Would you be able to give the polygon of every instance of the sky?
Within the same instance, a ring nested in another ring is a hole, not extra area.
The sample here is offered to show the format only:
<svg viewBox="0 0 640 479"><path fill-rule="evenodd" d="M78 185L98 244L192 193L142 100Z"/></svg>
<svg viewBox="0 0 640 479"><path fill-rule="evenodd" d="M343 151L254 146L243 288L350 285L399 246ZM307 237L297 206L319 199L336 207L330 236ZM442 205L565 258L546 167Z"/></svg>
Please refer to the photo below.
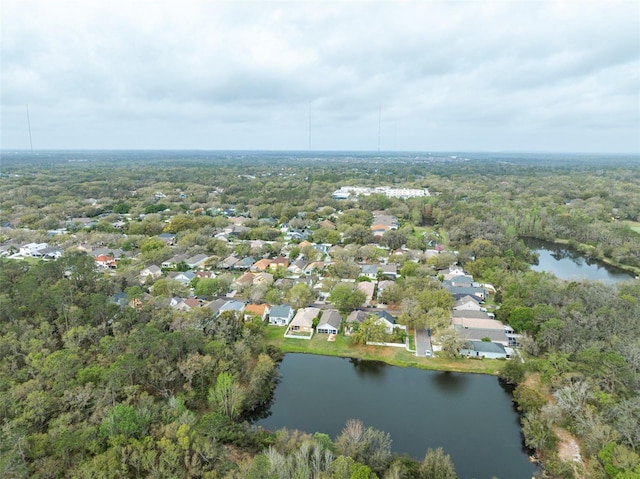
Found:
<svg viewBox="0 0 640 479"><path fill-rule="evenodd" d="M538 1L534 0L438 1L308 1L90 0L0 0L1 35L0 104L0 149L194 149L217 150L494 151L616 153L640 153L640 1Z"/></svg>

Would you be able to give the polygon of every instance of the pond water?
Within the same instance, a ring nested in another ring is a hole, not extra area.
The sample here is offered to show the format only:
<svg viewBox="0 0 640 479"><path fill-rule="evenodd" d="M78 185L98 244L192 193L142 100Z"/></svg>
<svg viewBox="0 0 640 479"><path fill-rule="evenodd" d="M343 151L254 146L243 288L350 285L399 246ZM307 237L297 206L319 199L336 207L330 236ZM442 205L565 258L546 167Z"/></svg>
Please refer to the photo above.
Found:
<svg viewBox="0 0 640 479"><path fill-rule="evenodd" d="M539 264L531 266L532 270L540 272L544 271L552 273L557 277L564 280L587 280L607 282L618 282L633 279L633 275L619 268L614 267L593 259L587 258L571 247L541 240L528 238L523 241L527 246L539 254Z"/></svg>
<svg viewBox="0 0 640 479"><path fill-rule="evenodd" d="M284 428L326 433L334 440L340 433L348 419L360 419L365 426L388 432L392 437L394 451L421 460L428 449L442 448L451 455L460 479L489 479L495 476L499 479L530 479L537 469L528 459L529 452L523 446L518 414L513 407L510 392L504 389L496 377L489 376L428 371L412 368L399 368L377 362L301 354L287 354L280 366L281 380L276 389L270 415L256 424L271 430Z"/></svg>

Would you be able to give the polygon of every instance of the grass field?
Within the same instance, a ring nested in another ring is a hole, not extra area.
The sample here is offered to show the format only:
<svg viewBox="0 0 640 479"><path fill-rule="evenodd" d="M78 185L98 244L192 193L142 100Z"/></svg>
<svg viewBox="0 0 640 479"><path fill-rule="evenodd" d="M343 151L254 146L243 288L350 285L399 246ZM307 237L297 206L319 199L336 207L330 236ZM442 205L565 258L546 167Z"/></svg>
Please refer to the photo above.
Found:
<svg viewBox="0 0 640 479"><path fill-rule="evenodd" d="M283 338L285 328L274 326L266 326L266 337L268 343L286 353L303 353L381 361L393 365L403 367L412 367L433 370L497 375L505 363L504 361L494 360L451 359L437 356L432 358L418 357L412 352L407 351L403 348L360 345L353 345L350 337L339 334L334 342L327 341L327 335L315 334L311 340Z"/></svg>
<svg viewBox="0 0 640 479"><path fill-rule="evenodd" d="M630 227L633 231L640 233L640 222L627 221L623 222Z"/></svg>

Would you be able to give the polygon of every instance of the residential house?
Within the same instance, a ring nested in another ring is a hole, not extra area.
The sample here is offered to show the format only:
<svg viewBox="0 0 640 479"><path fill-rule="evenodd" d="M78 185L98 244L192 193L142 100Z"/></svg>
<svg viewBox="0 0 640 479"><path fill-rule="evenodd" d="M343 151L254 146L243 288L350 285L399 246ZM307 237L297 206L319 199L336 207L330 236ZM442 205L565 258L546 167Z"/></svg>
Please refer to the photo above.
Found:
<svg viewBox="0 0 640 479"><path fill-rule="evenodd" d="M327 244L319 244L315 243L314 245L313 243L313 248L319 253L321 258L328 254L331 245Z"/></svg>
<svg viewBox="0 0 640 479"><path fill-rule="evenodd" d="M237 261L232 265L233 269L243 270L247 270L254 264L255 260L253 257L246 257Z"/></svg>
<svg viewBox="0 0 640 479"><path fill-rule="evenodd" d="M453 310L461 310L480 311L483 309L479 302L479 298L475 296L467 295L456 301L454 305Z"/></svg>
<svg viewBox="0 0 640 479"><path fill-rule="evenodd" d="M251 271L264 271L268 269L270 265L272 260L270 259L261 259L256 262L250 267Z"/></svg>
<svg viewBox="0 0 640 479"><path fill-rule="evenodd" d="M362 268L361 275L370 279L377 279L378 267L378 265L363 265Z"/></svg>
<svg viewBox="0 0 640 479"><path fill-rule="evenodd" d="M191 297L186 299L183 299L174 306L174 308L183 311L188 311L199 308L203 306L203 302L198 299L199 298Z"/></svg>
<svg viewBox="0 0 640 479"><path fill-rule="evenodd" d="M319 272L325 269L326 266L330 264L331 263L320 261L315 261L306 266L304 273L305 275L309 276L315 272Z"/></svg>
<svg viewBox="0 0 640 479"><path fill-rule="evenodd" d="M252 285L254 280L254 274L250 272L246 272L241 276L234 281L233 285L235 289L240 289L248 287Z"/></svg>
<svg viewBox="0 0 640 479"><path fill-rule="evenodd" d="M8 243L10 244L1 245L0 248L0 257L3 257L12 255L19 251L19 248L14 244Z"/></svg>
<svg viewBox="0 0 640 479"><path fill-rule="evenodd" d="M345 321L346 325L345 330L345 334L349 335L353 332L354 327L360 325L364 320L368 318L370 313L364 311L356 310L350 313L347 317Z"/></svg>
<svg viewBox="0 0 640 479"><path fill-rule="evenodd" d="M483 302L488 296L488 291L482 287L471 287L453 286L449 286L443 285L444 288L450 291L453 296L455 300L459 299L467 295L472 295L478 297Z"/></svg>
<svg viewBox="0 0 640 479"><path fill-rule="evenodd" d="M320 221L318 224L320 228L324 228L332 230L335 230L336 228L335 224L331 221L327 219Z"/></svg>
<svg viewBox="0 0 640 479"><path fill-rule="evenodd" d="M262 285L267 286L271 285L274 281L274 278L272 274L265 272L261 272L256 274L255 275L253 281L254 286L255 285Z"/></svg>
<svg viewBox="0 0 640 479"><path fill-rule="evenodd" d="M99 255L94 259L97 267L105 269L114 269L117 267L117 263L114 257L109 255L103 255Z"/></svg>
<svg viewBox="0 0 640 479"><path fill-rule="evenodd" d="M54 260L60 258L64 252L60 248L56 247L48 247L40 250L35 253L36 257L40 257L45 260Z"/></svg>
<svg viewBox="0 0 640 479"><path fill-rule="evenodd" d="M178 254L161 263L162 268L169 269L174 269L178 266L177 265L185 261L188 257L187 255L183 254Z"/></svg>
<svg viewBox="0 0 640 479"><path fill-rule="evenodd" d="M47 243L30 243L24 245L19 248L19 254L24 257L36 257L39 251L43 250L48 247Z"/></svg>
<svg viewBox="0 0 640 479"><path fill-rule="evenodd" d="M465 328L463 329L458 329L459 337L472 341L486 341L487 339L495 343L501 344L504 346L511 346L510 341L504 329L487 329L477 328L475 329Z"/></svg>
<svg viewBox="0 0 640 479"><path fill-rule="evenodd" d="M465 347L460 349L460 355L473 358L502 359L506 359L510 357L504 345L498 343L482 341L468 341Z"/></svg>
<svg viewBox="0 0 640 479"><path fill-rule="evenodd" d="M479 310L453 310L451 313L451 317L455 319L456 318L469 319L477 319L481 320L492 319L487 312Z"/></svg>
<svg viewBox="0 0 640 479"><path fill-rule="evenodd" d="M294 274L300 274L304 271L307 266L307 261L301 258L302 259L298 259L292 263L291 264L287 269L290 272Z"/></svg>
<svg viewBox="0 0 640 479"><path fill-rule="evenodd" d="M273 306L269 312L269 324L273 325L282 326L287 326L293 317L294 311L290 306L286 305L276 305L278 306Z"/></svg>
<svg viewBox="0 0 640 479"><path fill-rule="evenodd" d="M156 265L150 265L142 270L139 274L140 282L144 282L150 278L155 279L159 278L162 274L161 268Z"/></svg>
<svg viewBox="0 0 640 479"><path fill-rule="evenodd" d="M390 263L392 264L383 264L379 266L381 276L386 278L390 278L394 280L399 276L398 269L398 265L394 263Z"/></svg>
<svg viewBox="0 0 640 479"><path fill-rule="evenodd" d="M319 334L338 334L339 329L342 321L342 317L338 311L333 309L327 309L323 310L321 318L316 329Z"/></svg>
<svg viewBox="0 0 640 479"><path fill-rule="evenodd" d="M185 262L187 266L191 269L193 269L200 268L204 266L204 264L208 258L208 256L204 254L198 254L186 259Z"/></svg>
<svg viewBox="0 0 640 479"><path fill-rule="evenodd" d="M233 300L229 300L223 305L219 308L218 313L218 317L225 312L230 311L235 313L242 317L243 314L246 307L246 305L244 302Z"/></svg>
<svg viewBox="0 0 640 479"><path fill-rule="evenodd" d="M397 324L395 318L391 314L386 311L378 311L372 314L378 317L378 320L383 323L385 327L385 332L390 335L394 329L406 329L406 326Z"/></svg>
<svg viewBox="0 0 640 479"><path fill-rule="evenodd" d="M269 263L269 268L272 269L276 269L279 267L288 268L289 264L289 260L287 258L280 256L277 257L273 259L272 259L270 265Z"/></svg>
<svg viewBox="0 0 640 479"><path fill-rule="evenodd" d="M244 317L245 321L249 320L253 317L260 317L264 321L269 314L270 310L270 305L266 304L250 304L245 307L244 313Z"/></svg>
<svg viewBox="0 0 640 479"><path fill-rule="evenodd" d="M289 337L309 339L313 336L313 322L318 316L321 311L319 308L311 307L306 308L300 308L290 323L285 336ZM293 333L295 334L288 334Z"/></svg>
<svg viewBox="0 0 640 479"><path fill-rule="evenodd" d="M215 273L211 271L196 271L195 274L197 278L202 279L212 279L216 277Z"/></svg>
<svg viewBox="0 0 640 479"><path fill-rule="evenodd" d="M375 285L371 282L363 281L356 284L356 289L363 292L366 296L365 302L365 306L370 306L373 300L374 290L375 292Z"/></svg>
<svg viewBox="0 0 640 479"><path fill-rule="evenodd" d="M184 272L170 272L168 276L169 278L179 282L180 283L185 286L189 286L192 280L196 277L194 271L186 271Z"/></svg>
<svg viewBox="0 0 640 479"><path fill-rule="evenodd" d="M162 233L158 235L158 238L162 240L166 245L171 246L175 245L176 239L176 234L172 233Z"/></svg>
<svg viewBox="0 0 640 479"><path fill-rule="evenodd" d="M231 254L233 255L228 256L224 259L218 264L218 267L224 269L231 269L240 259L235 254Z"/></svg>
<svg viewBox="0 0 640 479"><path fill-rule="evenodd" d="M213 316L218 316L220 308L228 302L228 300L226 299L221 298L210 302L206 304L206 307L210 309L212 313Z"/></svg>
<svg viewBox="0 0 640 479"><path fill-rule="evenodd" d="M382 293L383 292L387 289L395 285L395 282L391 280L381 280L383 281L379 281L377 286L378 286L377 293L378 299Z"/></svg>
<svg viewBox="0 0 640 479"><path fill-rule="evenodd" d="M472 277L467 275L459 275L453 277L450 279L445 279L442 281L443 287L468 287L479 286L479 284L474 282Z"/></svg>
<svg viewBox="0 0 640 479"><path fill-rule="evenodd" d="M374 237L380 237L384 235L387 231L391 230L390 226L378 223L373 223L370 228L372 233Z"/></svg>

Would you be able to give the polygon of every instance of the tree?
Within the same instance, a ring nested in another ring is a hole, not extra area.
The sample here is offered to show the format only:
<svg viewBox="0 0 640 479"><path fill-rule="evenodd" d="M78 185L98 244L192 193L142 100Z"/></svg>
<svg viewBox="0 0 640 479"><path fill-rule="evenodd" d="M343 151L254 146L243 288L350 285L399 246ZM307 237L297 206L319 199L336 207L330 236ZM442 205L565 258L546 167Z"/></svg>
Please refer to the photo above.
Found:
<svg viewBox="0 0 640 479"><path fill-rule="evenodd" d="M218 375L215 386L210 389L208 399L211 404L218 408L219 411L231 418L235 418L241 411L245 395L242 389L233 376L227 372L223 372Z"/></svg>
<svg viewBox="0 0 640 479"><path fill-rule="evenodd" d="M292 287L287 294L287 298L290 304L295 308L299 308L307 306L312 302L315 296L312 290L304 283L298 283Z"/></svg>
<svg viewBox="0 0 640 479"><path fill-rule="evenodd" d="M442 447L435 450L429 449L426 454L424 459L420 467L420 479L457 479L457 475L452 461L449 455L444 453Z"/></svg>
<svg viewBox="0 0 640 479"><path fill-rule="evenodd" d="M351 285L344 283L338 283L332 290L328 298L329 301L342 313L347 313L361 306L366 299L365 293L357 289L354 289Z"/></svg>
<svg viewBox="0 0 640 479"><path fill-rule="evenodd" d="M460 356L460 349L465 346L467 341L460 336L458 332L452 329L448 329L440 334L438 337L441 344L442 350L444 354L448 357L452 358L456 358Z"/></svg>
<svg viewBox="0 0 640 479"><path fill-rule="evenodd" d="M363 321L357 328L352 335L352 339L355 344L365 344L368 342L384 342L386 335L386 330L385 326L380 319L373 315L371 315Z"/></svg>

